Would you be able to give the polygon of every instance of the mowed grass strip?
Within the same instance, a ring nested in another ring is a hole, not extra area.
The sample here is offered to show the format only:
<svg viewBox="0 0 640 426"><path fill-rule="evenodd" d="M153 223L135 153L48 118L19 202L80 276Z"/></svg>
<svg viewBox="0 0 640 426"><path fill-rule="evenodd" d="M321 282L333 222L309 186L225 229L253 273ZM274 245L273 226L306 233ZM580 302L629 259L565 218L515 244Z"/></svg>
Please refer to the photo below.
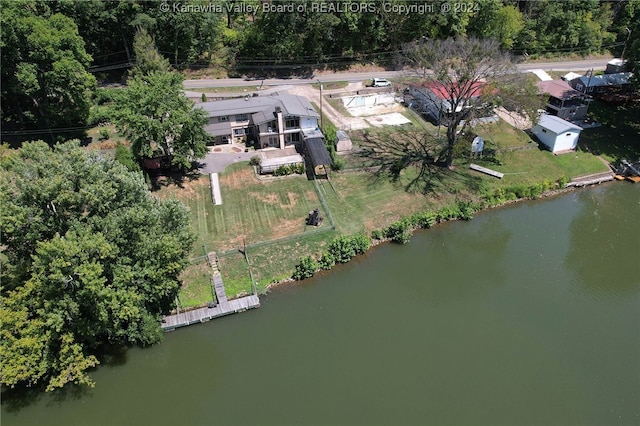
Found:
<svg viewBox="0 0 640 426"><path fill-rule="evenodd" d="M157 193L160 198L174 196L187 205L191 211L192 222L198 237L194 247L193 256L201 256L203 252L228 250L263 241L271 240L301 233L310 228L304 223L309 211L319 207L322 216L327 216L318 198L313 182L308 180L303 174L265 181L258 180L252 168L245 163L231 165L220 177L220 185L223 205L215 206L211 198L210 178L207 174L194 181L186 182L180 187L171 187L163 188ZM322 226L330 226L329 221L324 221Z"/></svg>

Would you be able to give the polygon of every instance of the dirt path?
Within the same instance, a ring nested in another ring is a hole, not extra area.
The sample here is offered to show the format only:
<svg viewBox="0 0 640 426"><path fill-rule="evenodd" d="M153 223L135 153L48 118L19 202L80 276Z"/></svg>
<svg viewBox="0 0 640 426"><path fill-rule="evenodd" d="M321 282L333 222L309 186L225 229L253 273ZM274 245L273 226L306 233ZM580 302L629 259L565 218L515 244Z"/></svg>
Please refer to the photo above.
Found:
<svg viewBox="0 0 640 426"><path fill-rule="evenodd" d="M332 107L328 102L324 101L322 104L322 113L330 119L338 129L349 130L354 130L367 128L371 126L363 119L356 117L347 117ZM306 97L320 107L320 94L318 90L309 85L297 85L288 90L289 93ZM339 93L346 90L350 91L361 87L361 83L350 83L346 89L328 90L323 92L323 94L334 93Z"/></svg>

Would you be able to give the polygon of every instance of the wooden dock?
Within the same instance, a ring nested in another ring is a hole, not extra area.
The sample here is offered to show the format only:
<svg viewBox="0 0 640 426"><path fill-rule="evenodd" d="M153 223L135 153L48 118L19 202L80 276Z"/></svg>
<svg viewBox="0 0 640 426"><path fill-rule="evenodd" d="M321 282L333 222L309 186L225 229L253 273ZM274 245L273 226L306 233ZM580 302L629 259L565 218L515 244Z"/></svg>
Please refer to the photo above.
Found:
<svg viewBox="0 0 640 426"><path fill-rule="evenodd" d="M208 321L212 319L224 316L231 314L245 311L249 309L258 308L260 304L257 294L249 296L219 303L214 307L210 308L206 307L179 313L174 315L170 315L164 318L161 327L166 332L175 330L177 328Z"/></svg>
<svg viewBox="0 0 640 426"><path fill-rule="evenodd" d="M232 300L228 300L221 275L218 268L218 261L215 253L209 253L208 258L209 264L213 271L212 280L217 301L211 304L207 307L181 312L164 317L161 326L164 332L171 331L177 328L208 321L215 318L231 314L245 311L249 309L258 308L260 305L259 299L257 295L252 295Z"/></svg>

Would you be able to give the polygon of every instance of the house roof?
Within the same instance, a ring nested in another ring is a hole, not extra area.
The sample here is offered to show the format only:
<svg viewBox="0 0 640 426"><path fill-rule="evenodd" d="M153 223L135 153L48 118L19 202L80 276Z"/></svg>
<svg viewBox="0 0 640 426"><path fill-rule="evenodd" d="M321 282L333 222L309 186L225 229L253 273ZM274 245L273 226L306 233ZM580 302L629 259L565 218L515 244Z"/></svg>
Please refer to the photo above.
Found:
<svg viewBox="0 0 640 426"><path fill-rule="evenodd" d="M486 83L482 82L468 82L461 87L456 82L445 85L439 82L430 81L420 86L428 89L437 97L442 100L448 100L453 95L464 93L465 97L478 97L482 94L482 90Z"/></svg>
<svg viewBox="0 0 640 426"><path fill-rule="evenodd" d="M538 124L539 126L552 132L556 134L559 134L571 131L577 131L579 132L583 130L581 127L555 116L548 114L543 114L539 119Z"/></svg>
<svg viewBox="0 0 640 426"><path fill-rule="evenodd" d="M550 81L541 81L537 82L539 93L547 93L551 96L558 99L565 100L571 99L577 97L582 96L582 93L574 89L566 82L562 80L552 80Z"/></svg>
<svg viewBox="0 0 640 426"><path fill-rule="evenodd" d="M204 130L211 135L215 136L219 136L230 135L232 132L232 128L230 122L223 122L219 123L209 124L204 127Z"/></svg>
<svg viewBox="0 0 640 426"><path fill-rule="evenodd" d="M302 116L319 118L319 114L315 110L310 103L307 98L299 96L287 94L278 95L250 97L248 97L209 102L203 102L195 106L202 109L211 117L226 115L243 114L251 114L255 124L258 124L275 119L273 113L277 107L280 107L285 116Z"/></svg>
<svg viewBox="0 0 640 426"><path fill-rule="evenodd" d="M593 76L582 76L571 80L571 83L580 82L583 86L587 87L606 86L611 86L628 84L632 73L628 72L623 73L618 73L601 75Z"/></svg>
<svg viewBox="0 0 640 426"><path fill-rule="evenodd" d="M325 145L323 138L317 138L313 138L305 139L304 142L306 150L310 158L311 163L314 167L320 165L328 165L332 164L332 162L328 151Z"/></svg>
<svg viewBox="0 0 640 426"><path fill-rule="evenodd" d="M569 72L562 77L563 80L568 81L572 80L576 78L582 77L582 75L574 72Z"/></svg>

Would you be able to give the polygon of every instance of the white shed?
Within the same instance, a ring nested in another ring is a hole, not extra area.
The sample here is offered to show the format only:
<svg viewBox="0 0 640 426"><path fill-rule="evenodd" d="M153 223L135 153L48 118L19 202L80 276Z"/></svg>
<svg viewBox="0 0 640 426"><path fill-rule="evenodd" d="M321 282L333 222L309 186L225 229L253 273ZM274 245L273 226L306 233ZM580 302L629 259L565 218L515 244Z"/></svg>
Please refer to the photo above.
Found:
<svg viewBox="0 0 640 426"><path fill-rule="evenodd" d="M340 152L352 150L352 142L349 136L343 130L338 130L336 133L336 140L335 144L336 146L336 151Z"/></svg>
<svg viewBox="0 0 640 426"><path fill-rule="evenodd" d="M576 149L578 140L580 133L583 129L579 126L555 116L547 114L543 114L540 118L537 125L532 128L532 133L546 146L554 153Z"/></svg>

